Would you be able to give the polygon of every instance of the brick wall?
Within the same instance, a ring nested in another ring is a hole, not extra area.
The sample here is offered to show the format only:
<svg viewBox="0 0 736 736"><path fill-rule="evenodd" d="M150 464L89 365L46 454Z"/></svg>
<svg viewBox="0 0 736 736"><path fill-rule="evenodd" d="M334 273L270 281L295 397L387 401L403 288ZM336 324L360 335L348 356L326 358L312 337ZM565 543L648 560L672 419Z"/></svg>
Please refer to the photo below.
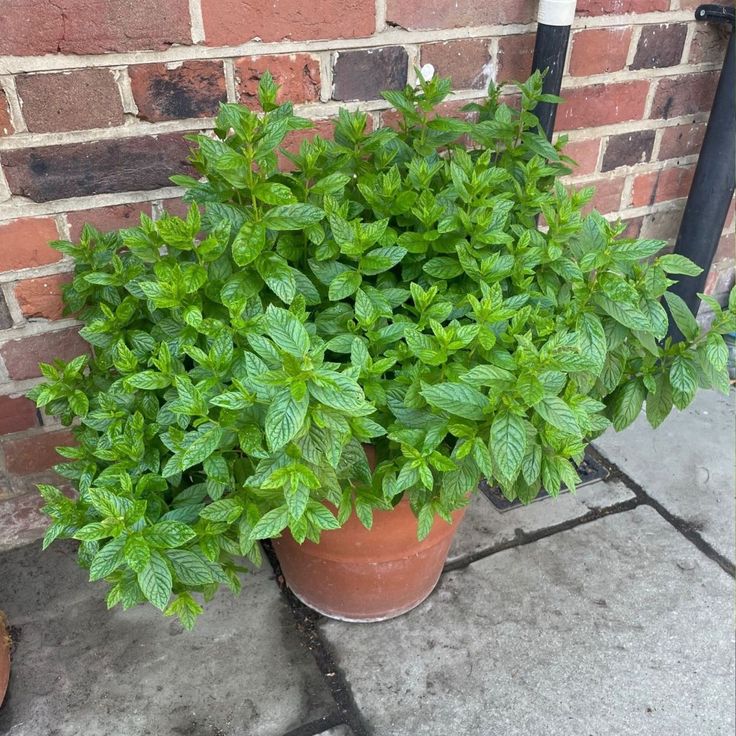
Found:
<svg viewBox="0 0 736 736"><path fill-rule="evenodd" d="M131 225L142 211L157 216L166 207L180 212L179 190L169 184L168 175L186 168L187 145L182 134L210 128L220 100L253 103L258 77L269 68L301 114L316 119L319 132L328 135L339 104L360 105L380 124L384 107L378 91L413 81L415 65L431 62L441 74L451 76L460 101L478 98L488 81L527 77L530 70L537 2L523 0L221 0L4 0L0 55L0 544L32 536L39 523L34 485L55 461L54 446L65 442L65 431L38 413L22 394L38 380L37 361L74 355L84 348L72 321L61 316L59 293L71 266L46 244L50 239L76 237L85 221L110 229ZM557 128L570 133L569 153L580 162L572 183L597 186L595 204L604 214L625 219L632 233L671 240L676 233L725 49L724 37L718 27L692 21L695 0L579 0L565 76L565 104L559 111ZM708 283L708 292L722 296L733 281L733 210Z"/></svg>

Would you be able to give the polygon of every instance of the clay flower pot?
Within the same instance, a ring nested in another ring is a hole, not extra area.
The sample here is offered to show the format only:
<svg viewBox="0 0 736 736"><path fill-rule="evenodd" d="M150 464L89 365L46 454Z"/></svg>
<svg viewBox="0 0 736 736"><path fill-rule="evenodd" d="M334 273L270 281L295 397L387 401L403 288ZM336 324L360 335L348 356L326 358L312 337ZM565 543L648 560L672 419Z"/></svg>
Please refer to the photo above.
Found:
<svg viewBox="0 0 736 736"><path fill-rule="evenodd" d="M0 706L3 703L9 681L10 669L10 651L11 639L8 631L4 614L0 610Z"/></svg>
<svg viewBox="0 0 736 736"><path fill-rule="evenodd" d="M341 529L323 532L319 544L307 541L299 545L288 532L272 541L287 584L297 597L308 606L331 618L354 622L383 621L400 615L419 605L433 590L440 576L451 543L466 509L454 512L452 525L438 518L428 536L421 543L417 539L417 521L407 500L403 499L392 511L375 510L372 530L367 530L353 514Z"/></svg>

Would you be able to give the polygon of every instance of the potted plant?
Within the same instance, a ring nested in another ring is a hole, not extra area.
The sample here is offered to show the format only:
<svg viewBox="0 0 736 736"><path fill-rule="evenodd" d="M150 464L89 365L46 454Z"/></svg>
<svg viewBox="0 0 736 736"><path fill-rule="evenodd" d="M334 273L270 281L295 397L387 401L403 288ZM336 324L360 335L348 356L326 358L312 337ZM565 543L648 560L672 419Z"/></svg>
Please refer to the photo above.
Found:
<svg viewBox="0 0 736 736"><path fill-rule="evenodd" d="M466 106L473 120L440 114L450 83L437 78L384 95L397 112L398 125L369 131L365 113L340 111L333 140L306 140L281 168L278 150L289 132L310 126L288 104L278 105L271 76L264 75L259 88L262 115L233 104L222 105L213 136L195 134L191 161L201 177L173 176L191 204L187 217L141 218L141 226L104 235L86 226L79 243L57 242L55 247L75 261L75 277L64 293L67 310L79 316L94 355L41 367L47 381L30 392L38 405L73 427L78 445L59 449L68 461L56 469L79 489L75 499L48 485L40 487L52 522L42 544L64 537L79 540L79 560L94 580L108 580L107 604L129 607L147 600L189 628L219 584L238 592L243 558L260 563L259 540L272 538L288 582L302 599L329 615L358 620L386 618L414 606L433 589L464 506L483 475L510 497L529 503L543 486L554 495L564 485L573 490L586 443L610 426L624 428L645 408L652 425L690 402L699 384L728 392L726 334L736 327L734 298L727 312L705 296L716 316L705 334L680 299L666 292L673 274L696 274L697 266L675 254L656 256L664 242L625 238L623 225L580 214L592 191L569 191L558 181L572 162L563 155L564 137L552 146L541 133L532 110L543 97L539 74L511 90L491 86L485 102ZM686 340L672 345L663 297Z"/></svg>

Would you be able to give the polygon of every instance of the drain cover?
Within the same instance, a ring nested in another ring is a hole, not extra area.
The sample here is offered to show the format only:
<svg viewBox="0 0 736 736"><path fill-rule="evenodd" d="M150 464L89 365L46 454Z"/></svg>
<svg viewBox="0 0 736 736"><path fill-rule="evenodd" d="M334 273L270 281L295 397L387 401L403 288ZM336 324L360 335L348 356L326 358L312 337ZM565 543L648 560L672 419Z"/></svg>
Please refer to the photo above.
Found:
<svg viewBox="0 0 736 736"><path fill-rule="evenodd" d="M584 459L578 469L578 474L581 481L578 488L585 486L607 477L608 471L586 452ZM490 487L484 478L480 483L479 487L484 496L500 511L507 511L524 505L519 500L509 501L502 493L498 487ZM532 503L550 498L550 494L543 488ZM560 493L568 493L567 488Z"/></svg>

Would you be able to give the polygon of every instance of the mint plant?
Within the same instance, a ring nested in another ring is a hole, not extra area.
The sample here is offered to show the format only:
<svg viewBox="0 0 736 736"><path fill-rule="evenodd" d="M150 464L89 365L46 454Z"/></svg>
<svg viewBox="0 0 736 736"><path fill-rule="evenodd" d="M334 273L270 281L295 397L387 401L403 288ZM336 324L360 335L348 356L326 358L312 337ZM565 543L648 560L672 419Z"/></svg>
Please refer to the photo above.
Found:
<svg viewBox="0 0 736 736"><path fill-rule="evenodd" d="M47 381L30 391L37 404L73 428L78 445L59 449L68 461L56 467L79 491L73 499L48 484L40 487L51 522L43 546L60 537L80 540L79 560L93 579L109 581L108 606L148 601L189 628L221 583L238 592L244 559L260 563L259 541L289 530L299 543L341 526L353 512L369 528L374 509L389 509L406 496L416 514L419 540L427 535L436 516L448 521L484 476L510 498L530 502L543 486L553 495L578 483L577 469L587 443L610 425L620 430L634 420L644 406L653 426L691 401L699 385L728 391L724 334L736 329L736 298L726 310L704 295L716 315L710 332L704 332L679 298L667 292L674 276L699 272L690 261L674 254L657 256L664 242L623 237L624 225L580 214L592 191L570 191L558 181L572 163L563 153L564 137L552 146L540 131L533 107L543 98L539 74L514 89L519 106L510 105L505 88L491 85L484 103L467 105L472 121L440 114L450 83L439 78L384 95L401 116L398 127L369 130L365 113L341 110L333 141L315 137L290 154L291 171L279 166L279 149L288 132L309 127L288 104L277 105L274 81L265 74L259 88L261 115L234 104L222 104L212 136L195 134L191 160L201 177L173 176L191 204L187 217L141 218L140 227L104 234L85 226L79 243L54 243L75 262L75 277L64 293L67 310L78 315L94 356L41 366ZM686 340L672 344L662 297ZM374 444L378 467L370 470L362 444Z"/></svg>

